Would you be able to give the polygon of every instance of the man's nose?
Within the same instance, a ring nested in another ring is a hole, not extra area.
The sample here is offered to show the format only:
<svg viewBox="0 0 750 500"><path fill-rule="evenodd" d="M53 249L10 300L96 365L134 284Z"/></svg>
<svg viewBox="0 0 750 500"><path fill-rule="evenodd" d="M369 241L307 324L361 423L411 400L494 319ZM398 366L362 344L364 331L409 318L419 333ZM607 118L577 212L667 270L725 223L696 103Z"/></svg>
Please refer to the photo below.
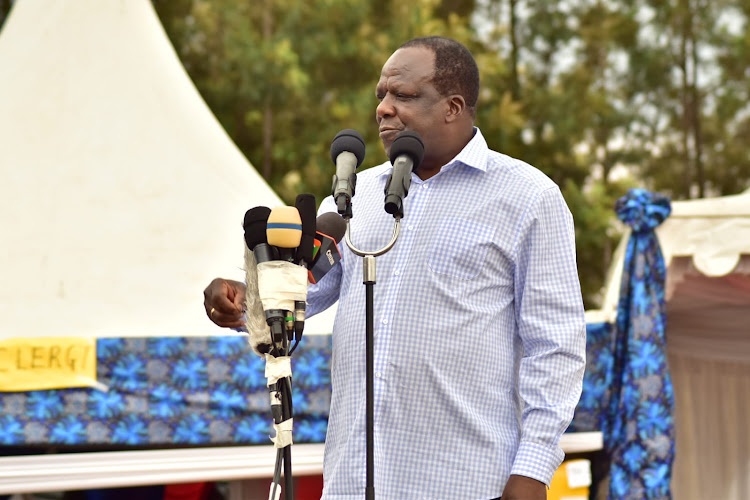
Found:
<svg viewBox="0 0 750 500"><path fill-rule="evenodd" d="M378 122L386 117L390 117L395 115L395 109L389 96L385 96L380 102L376 108L376 118Z"/></svg>

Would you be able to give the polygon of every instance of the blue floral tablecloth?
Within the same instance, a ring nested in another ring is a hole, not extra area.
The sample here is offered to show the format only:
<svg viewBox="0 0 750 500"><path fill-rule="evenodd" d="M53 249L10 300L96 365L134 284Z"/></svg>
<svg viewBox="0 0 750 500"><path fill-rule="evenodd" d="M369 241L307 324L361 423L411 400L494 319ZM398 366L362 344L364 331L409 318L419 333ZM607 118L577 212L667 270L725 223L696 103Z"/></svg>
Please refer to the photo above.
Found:
<svg viewBox="0 0 750 500"><path fill-rule="evenodd" d="M143 447L250 444L270 444L269 435L273 433L268 390L264 374L265 362L251 351L245 335L207 337L138 337L97 339L97 379L107 390L86 388L0 393L0 446L50 446L72 448L99 445L122 448ZM294 423L294 442L324 442L330 399L330 336L310 336L304 338L292 356Z"/></svg>

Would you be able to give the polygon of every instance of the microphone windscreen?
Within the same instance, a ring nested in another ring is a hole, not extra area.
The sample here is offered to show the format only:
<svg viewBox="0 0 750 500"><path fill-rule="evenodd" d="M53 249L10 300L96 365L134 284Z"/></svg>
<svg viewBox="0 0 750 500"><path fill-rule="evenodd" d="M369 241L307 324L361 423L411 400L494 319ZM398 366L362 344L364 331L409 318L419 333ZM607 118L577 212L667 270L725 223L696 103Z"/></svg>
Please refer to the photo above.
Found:
<svg viewBox="0 0 750 500"><path fill-rule="evenodd" d="M270 208L263 206L258 206L248 210L245 214L243 224L244 232L244 236L247 247L251 250L257 245L263 243L267 243L266 224L271 212Z"/></svg>
<svg viewBox="0 0 750 500"><path fill-rule="evenodd" d="M339 214L332 212L328 212L320 215L317 219L317 232L328 236L335 240L336 243L340 242L346 232L346 222Z"/></svg>
<svg viewBox="0 0 750 500"><path fill-rule="evenodd" d="M315 234L317 229L316 218L316 203L315 196L311 194L299 194L295 200L295 204L300 216L302 228L302 232L299 246L296 255L296 262L299 263L303 261L307 263L311 262L313 258Z"/></svg>
<svg viewBox="0 0 750 500"><path fill-rule="evenodd" d="M413 170L416 170L421 163L424 156L424 144L419 134L413 131L403 131L396 137L391 146L390 151L389 159L393 165L397 158L402 155L406 155L410 157L413 163Z"/></svg>
<svg viewBox="0 0 750 500"><path fill-rule="evenodd" d="M282 206L275 208L271 211L267 221L266 232L268 244L281 248L292 249L297 248L300 244L302 232L302 225L300 215L296 207Z"/></svg>
<svg viewBox="0 0 750 500"><path fill-rule="evenodd" d="M365 143L363 138L356 130L350 129L346 129L339 132L335 137L331 145L330 152L332 160L335 164L338 156L344 152L349 152L355 155L357 159L357 168L360 166L365 156Z"/></svg>
<svg viewBox="0 0 750 500"><path fill-rule="evenodd" d="M341 260L341 255L337 245L336 241L327 235L323 235L318 232L318 238L319 247L314 260L308 267L308 282L315 284L325 275L334 268L337 263Z"/></svg>

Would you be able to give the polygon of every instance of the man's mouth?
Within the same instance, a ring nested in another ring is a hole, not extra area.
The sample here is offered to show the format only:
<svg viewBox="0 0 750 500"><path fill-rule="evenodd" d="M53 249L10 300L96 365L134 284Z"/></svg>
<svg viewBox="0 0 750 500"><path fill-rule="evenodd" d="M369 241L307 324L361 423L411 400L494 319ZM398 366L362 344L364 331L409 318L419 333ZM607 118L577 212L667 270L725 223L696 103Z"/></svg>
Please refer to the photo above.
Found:
<svg viewBox="0 0 750 500"><path fill-rule="evenodd" d="M381 140L386 141L391 141L400 133L399 129L387 127L381 127L380 130L380 136Z"/></svg>

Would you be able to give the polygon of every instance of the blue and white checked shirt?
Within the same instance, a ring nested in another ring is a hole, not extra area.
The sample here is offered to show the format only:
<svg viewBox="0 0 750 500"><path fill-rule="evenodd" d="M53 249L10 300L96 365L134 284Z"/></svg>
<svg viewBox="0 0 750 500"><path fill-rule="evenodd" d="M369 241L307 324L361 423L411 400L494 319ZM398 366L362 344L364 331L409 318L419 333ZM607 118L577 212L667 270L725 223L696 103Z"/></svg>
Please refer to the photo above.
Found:
<svg viewBox="0 0 750 500"><path fill-rule="evenodd" d="M510 474L524 475L548 483L564 456L557 443L571 419L580 395L585 355L585 320L576 267L573 220L557 186L535 167L490 150L478 128L473 139L456 158L426 182L413 174L400 236L392 250L376 259L376 283L374 287L375 491L377 499L487 499L499 497ZM333 332L332 399L325 450L323 499L364 499L366 481L365 308L362 261L342 243L342 263L308 291L309 314L320 312L340 299ZM393 230L393 217L384 211L384 185L393 167L387 163L358 173L350 230L352 242L360 249L375 250L387 245ZM323 203L319 212L336 211L330 196Z"/></svg>

